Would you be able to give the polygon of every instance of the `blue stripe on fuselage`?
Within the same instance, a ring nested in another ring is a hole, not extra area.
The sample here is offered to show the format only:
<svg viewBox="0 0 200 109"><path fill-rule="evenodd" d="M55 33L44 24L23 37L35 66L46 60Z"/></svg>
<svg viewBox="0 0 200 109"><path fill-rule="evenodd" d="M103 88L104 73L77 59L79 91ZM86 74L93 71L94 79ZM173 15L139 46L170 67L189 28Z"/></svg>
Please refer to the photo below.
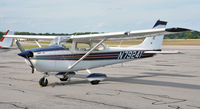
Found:
<svg viewBox="0 0 200 109"><path fill-rule="evenodd" d="M54 57L67 56L82 56L86 53L83 53L79 54L66 54L54 55L50 55L36 56L37 57ZM96 55L94 56L101 55L117 55L121 52L104 52L102 53L93 53L89 54L89 56Z"/></svg>
<svg viewBox="0 0 200 109"><path fill-rule="evenodd" d="M37 56L36 56L31 59L42 60L77 60L81 58L84 54L85 53L80 53L82 54L71 54L53 55ZM120 52L105 52L101 53L92 53L88 55L89 56L84 59L85 60L98 60L105 59L103 60L108 59L117 59ZM89 57L91 56L99 56L97 57ZM114 55L116 56L113 56Z"/></svg>
<svg viewBox="0 0 200 109"><path fill-rule="evenodd" d="M47 47L35 48L27 50L28 51L37 52L50 51L64 50L65 50L65 48L58 46L49 46Z"/></svg>
<svg viewBox="0 0 200 109"><path fill-rule="evenodd" d="M129 50L127 51L110 52L96 53L92 53L85 58L83 59L86 60L101 60L116 59L129 59L140 58L144 51L142 50ZM42 60L77 60L81 58L84 54L65 54L63 55L50 55L36 56L31 59Z"/></svg>

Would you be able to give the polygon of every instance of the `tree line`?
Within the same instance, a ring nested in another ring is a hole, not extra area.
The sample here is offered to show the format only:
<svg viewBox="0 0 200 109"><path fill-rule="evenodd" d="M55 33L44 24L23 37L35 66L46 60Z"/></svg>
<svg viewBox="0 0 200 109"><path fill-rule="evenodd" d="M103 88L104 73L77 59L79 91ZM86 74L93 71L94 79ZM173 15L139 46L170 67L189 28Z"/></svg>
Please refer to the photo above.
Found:
<svg viewBox="0 0 200 109"><path fill-rule="evenodd" d="M200 32L196 31L190 31L192 32L187 32L179 33L171 35L165 35L165 39L200 39Z"/></svg>
<svg viewBox="0 0 200 109"><path fill-rule="evenodd" d="M99 34L99 32L77 32L69 34L70 33L40 33L24 32L15 32L15 35L47 35L52 36L50 35L59 36L66 36L75 35L79 35L94 34ZM192 31L193 32L176 33L178 34L169 35L165 35L165 39L200 39L200 32L196 31ZM2 38L2 36L6 33L4 32L0 32L0 38Z"/></svg>

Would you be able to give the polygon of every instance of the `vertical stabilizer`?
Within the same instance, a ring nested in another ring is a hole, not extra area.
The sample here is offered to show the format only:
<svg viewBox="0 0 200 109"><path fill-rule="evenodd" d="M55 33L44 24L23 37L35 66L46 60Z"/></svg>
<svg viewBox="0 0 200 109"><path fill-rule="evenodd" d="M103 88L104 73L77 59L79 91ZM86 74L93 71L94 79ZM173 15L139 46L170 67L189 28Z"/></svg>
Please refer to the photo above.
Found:
<svg viewBox="0 0 200 109"><path fill-rule="evenodd" d="M147 37L146 37L142 43L136 46L134 47L136 47L147 50L161 50L163 40L164 36L165 35L159 35L161 36ZM166 28L167 22L158 20L153 27L153 29L164 28Z"/></svg>
<svg viewBox="0 0 200 109"><path fill-rule="evenodd" d="M4 37L4 36L9 35L13 35L13 32L10 32L8 29L7 32L5 34L0 41L0 48L10 48L14 45L13 44L14 39L12 38L8 38Z"/></svg>

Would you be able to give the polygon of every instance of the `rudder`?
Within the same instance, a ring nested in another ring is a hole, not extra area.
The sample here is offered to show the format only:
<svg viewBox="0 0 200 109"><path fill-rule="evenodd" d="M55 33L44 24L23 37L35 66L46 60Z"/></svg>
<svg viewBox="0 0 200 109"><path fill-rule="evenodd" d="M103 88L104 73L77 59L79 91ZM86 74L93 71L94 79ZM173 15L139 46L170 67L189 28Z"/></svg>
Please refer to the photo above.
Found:
<svg viewBox="0 0 200 109"><path fill-rule="evenodd" d="M161 36L146 37L142 43L136 46L134 47L136 47L147 50L153 50L157 51L161 50L163 40L164 36L165 35L159 35ZM162 21L158 20L153 27L153 29L164 28L166 27L167 23L166 21Z"/></svg>

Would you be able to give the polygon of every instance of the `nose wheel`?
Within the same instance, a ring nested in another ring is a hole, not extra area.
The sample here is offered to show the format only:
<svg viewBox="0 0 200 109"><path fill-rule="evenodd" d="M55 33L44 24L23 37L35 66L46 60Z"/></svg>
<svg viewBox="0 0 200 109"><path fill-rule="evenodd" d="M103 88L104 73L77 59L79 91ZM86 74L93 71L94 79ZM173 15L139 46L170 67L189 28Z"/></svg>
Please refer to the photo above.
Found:
<svg viewBox="0 0 200 109"><path fill-rule="evenodd" d="M48 80L44 77L40 79L39 84L43 87L47 86L48 84Z"/></svg>

